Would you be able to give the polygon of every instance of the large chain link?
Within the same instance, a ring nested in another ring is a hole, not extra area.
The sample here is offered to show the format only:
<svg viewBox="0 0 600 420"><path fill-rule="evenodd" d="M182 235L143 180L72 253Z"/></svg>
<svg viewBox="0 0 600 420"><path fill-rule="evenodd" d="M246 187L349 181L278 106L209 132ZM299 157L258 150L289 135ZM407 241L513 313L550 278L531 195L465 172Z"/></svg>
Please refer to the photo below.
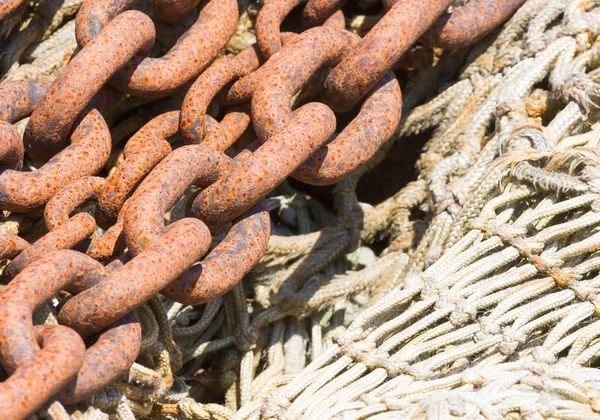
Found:
<svg viewBox="0 0 600 420"><path fill-rule="evenodd" d="M270 236L270 219L264 198L289 176L310 185L334 185L359 169L393 136L402 114L401 88L392 68L417 40L446 49L466 47L488 34L510 17L525 0L475 0L449 14L453 0L382 0L387 11L363 39L345 29L344 0L266 0L256 20L256 42L235 55L216 59L235 33L239 15L237 0L153 0L153 14L164 24L178 24L200 8L197 18L163 57L149 57L155 46L155 26L149 15L133 9L133 0L85 0L76 18L77 53L52 83L36 80L5 82L0 87L0 210L26 214L43 209L47 233L32 244L15 235L0 235L0 258L11 260L1 276L7 286L0 290L0 376L9 375L0 385L0 419L26 418L52 397L68 405L87 399L129 369L142 347L142 332L136 310L158 293L183 304L196 305L208 302L234 288L264 255ZM153 99L181 93L187 91L178 109L156 115L126 142L123 161L106 176L97 176L108 163L114 143L109 130L111 110L126 96ZM58 306L58 326L33 326L33 312L59 295L62 299ZM326 69L330 70L321 84L323 101L293 106L295 96ZM0 7L0 36L10 30L28 2L4 1ZM188 216L165 226L165 213L186 196ZM283 21L296 8L301 8L300 33L280 32ZM258 140L248 146L232 148L251 124ZM356 109L353 119L337 131L336 113ZM76 210L90 199L97 202L95 216ZM22 139L12 124L31 116ZM208 114L213 102L224 108L220 121ZM35 171L22 171L24 161L40 163ZM97 336L87 350L82 339ZM361 1L363 7L372 7L376 1ZM92 236L99 228L106 229L101 237ZM191 188L200 188L191 197L185 193ZM211 249L214 236L222 239ZM184 138L184 146L172 139Z"/></svg>

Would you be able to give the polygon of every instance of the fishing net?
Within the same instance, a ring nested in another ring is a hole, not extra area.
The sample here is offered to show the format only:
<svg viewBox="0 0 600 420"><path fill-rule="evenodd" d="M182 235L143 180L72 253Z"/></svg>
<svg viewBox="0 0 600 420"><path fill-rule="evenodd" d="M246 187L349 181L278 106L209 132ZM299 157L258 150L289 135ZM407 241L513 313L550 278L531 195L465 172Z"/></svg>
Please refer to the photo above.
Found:
<svg viewBox="0 0 600 420"><path fill-rule="evenodd" d="M600 133L595 116L597 96L598 12L593 1L531 1L527 2L483 53L462 71L459 80L427 104L413 110L400 127L401 136L429 130L431 134L419 163L419 179L376 208L364 208L363 240L375 232L389 235L391 245L357 278L355 273L336 278L313 293L307 302L339 281L338 290L352 293L370 287L374 298L364 305L350 325L331 333L331 340L310 353L313 361L293 378L282 372L242 407L233 418L332 418L421 418L597 418L599 372L593 368L600 347L597 298L599 257L598 156L596 151ZM425 213L426 228L414 251L394 250L418 220L410 220L416 208ZM266 369L275 370L286 351L276 329L272 329Z"/></svg>
<svg viewBox="0 0 600 420"><path fill-rule="evenodd" d="M504 27L472 48L438 56L436 51L412 50L410 58L432 58L432 63L408 75L404 91L404 116L396 135L363 169L333 188L331 206L286 181L268 199L269 209L277 218L266 256L235 290L200 307L185 306L157 296L138 310L143 329L142 353L128 374L73 411L54 401L41 415L55 419L160 418L180 419L337 418L528 418L583 419L600 417L600 374L596 366L600 345L600 253L600 125L598 119L600 44L600 1L528 0ZM1 59L8 79L53 77L76 46L71 21L25 52L9 50ZM356 186L397 147L422 141L425 147L417 162L418 177L377 205L359 202ZM236 52L253 40L248 34L260 5L250 3L228 52ZM358 33L365 33L378 17L356 16L348 25ZM51 307L36 312L36 323L57 323ZM183 217L186 197L166 216L170 221ZM8 53L26 57L26 64L14 64ZM134 132L128 119L115 131ZM37 30L47 31L51 23L39 20Z"/></svg>

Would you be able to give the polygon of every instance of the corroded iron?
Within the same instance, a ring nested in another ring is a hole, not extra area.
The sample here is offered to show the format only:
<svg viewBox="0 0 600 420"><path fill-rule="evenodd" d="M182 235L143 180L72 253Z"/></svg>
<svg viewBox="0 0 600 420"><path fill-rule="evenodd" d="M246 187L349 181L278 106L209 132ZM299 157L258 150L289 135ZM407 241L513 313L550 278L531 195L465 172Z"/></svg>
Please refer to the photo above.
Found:
<svg viewBox="0 0 600 420"><path fill-rule="evenodd" d="M0 290L0 365L9 376L0 386L0 419L26 418L52 398L69 405L83 401L129 370L142 347L142 331L135 310L158 293L186 305L200 305L232 290L259 261L267 249L272 226L264 199L289 176L308 184L327 185L339 182L365 164L394 134L401 116L402 94L392 66L418 39L445 49L461 48L476 42L509 18L524 0L474 0L448 14L452 0L384 0L387 13L362 39L345 29L344 11L353 9L343 0L266 0L256 19L256 44L218 59L236 30L239 13L237 0L153 0L153 17L168 24L180 22L199 7L197 19L163 57L150 57L155 42L155 27L150 16L132 9L133 0L85 0L76 18L76 36L80 49L52 83L32 80L0 83L0 210L43 215L48 232L31 243L17 235L0 235L0 258L10 260L1 275L6 287ZM166 102L141 118L115 167L106 167L113 148L124 136L112 141L107 121L113 124L114 95L157 99L175 93L176 106ZM33 326L33 312L58 296L62 300L57 308L60 326ZM323 102L311 102L293 109L293 97L319 78ZM165 214L192 188L199 187L186 204L186 217L165 225ZM24 1L9 1L0 7L0 30L23 10ZM294 8L299 14L298 33L282 32L281 25ZM336 133L337 113L354 110L351 118L342 115L339 121L350 121ZM22 141L14 124L30 115ZM361 0L358 7L377 7L374 0ZM253 129L258 140L247 138Z"/></svg>

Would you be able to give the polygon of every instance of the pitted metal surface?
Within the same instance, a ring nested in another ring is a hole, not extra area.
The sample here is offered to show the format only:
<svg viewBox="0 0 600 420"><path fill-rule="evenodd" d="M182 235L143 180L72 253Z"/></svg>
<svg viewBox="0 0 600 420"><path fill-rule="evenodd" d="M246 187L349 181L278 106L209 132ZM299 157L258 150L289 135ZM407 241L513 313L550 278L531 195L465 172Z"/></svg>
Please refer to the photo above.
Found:
<svg viewBox="0 0 600 420"><path fill-rule="evenodd" d="M474 0L448 14L452 0L360 0L357 6L380 10L383 15L362 39L346 29L345 13L357 13L354 5L342 0L266 0L256 18L256 45L239 44L238 0L154 0L146 15L133 0L85 0L75 20L75 34L79 48L52 83L35 79L0 83L0 210L38 219L36 235L0 234L0 258L10 260L2 272L0 294L0 364L8 376L0 385L0 419L25 419L53 398L65 405L80 403L126 374L134 362L148 360L142 348L143 305L159 293L166 299L186 305L202 305L232 290L253 269L266 252L271 233L271 219L265 199L288 177L313 185L334 185L360 169L394 136L403 110L400 83L391 67L419 40L447 50L469 46L505 22L525 0ZM18 0L0 5L0 36L22 18L27 4ZM33 312L57 298L58 326L33 326ZM173 24L177 34L169 44L155 43L155 31ZM31 116L22 140L13 124ZM136 120L134 130L120 123ZM169 347L168 336L159 345Z"/></svg>

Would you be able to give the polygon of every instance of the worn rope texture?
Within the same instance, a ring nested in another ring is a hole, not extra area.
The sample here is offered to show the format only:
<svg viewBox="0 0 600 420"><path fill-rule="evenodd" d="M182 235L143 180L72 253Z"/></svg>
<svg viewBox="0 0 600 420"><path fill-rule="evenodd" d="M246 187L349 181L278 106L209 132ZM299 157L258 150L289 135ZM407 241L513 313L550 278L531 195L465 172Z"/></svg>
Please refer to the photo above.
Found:
<svg viewBox="0 0 600 420"><path fill-rule="evenodd" d="M281 221L260 264L230 293L201 307L186 306L156 297L138 311L143 329L143 350L128 374L94 397L87 411L73 414L77 418L106 418L106 412L120 419L140 417L204 419L315 416L361 418L378 415L395 417L482 414L492 418L516 411L558 418L584 418L593 416L599 380L593 370L582 368L597 354L595 284L598 211L598 157L590 149L597 148L600 132L590 114L597 102L597 76L599 19L596 2L529 0L491 43L443 56L435 66L424 69L408 81L404 99L404 118L396 138L430 131L425 152L418 163L419 178L376 207L358 202L355 191L359 178L385 155L385 147L362 172L335 186L335 214L284 182L267 202ZM53 52L71 55L60 30L23 54L32 65L52 51L47 70L36 66L30 76L25 63L9 71L7 78L54 77L59 67ZM350 20L349 27L363 34L379 17ZM433 86L443 92L424 106L413 108L426 98L423 86ZM46 410L51 418L68 418L68 413L57 401ZM466 59L458 84L443 85L441 74L456 74ZM368 246L377 241L390 243L377 259ZM227 50L237 52L250 41L241 35ZM177 205L166 219L180 219L184 206ZM136 121L120 129L134 133L142 123ZM237 28L251 25L248 15ZM416 208L426 215L419 219L413 215Z"/></svg>
<svg viewBox="0 0 600 420"><path fill-rule="evenodd" d="M591 113L597 102L597 54L600 17L596 2L532 0L526 3L488 48L465 68L459 81L433 100L409 114L399 129L402 136L432 130L432 134L419 164L420 178L377 207L361 206L365 218L361 235L364 242L388 237L391 247L360 276L360 281L376 270L376 274L360 286L380 289L373 292L379 297L362 310L346 330L342 323L326 338L319 326L332 321L336 314L314 314L298 333L290 320L283 335L276 323L265 339L268 357L253 389L261 388L249 402L246 396L234 418L329 418L344 414L344 418L422 418L474 417L504 418L512 412L556 418L596 418L598 387L596 371L584 367L595 361L598 347L597 272L600 262L597 253L600 245L597 173L599 169L598 132ZM428 213L428 227L414 252L403 252L400 243L414 227L410 211L419 206ZM296 284L287 289L285 282L266 304L277 303L255 317L270 312L269 321L283 318L292 294L300 295ZM298 373L294 370L293 339L314 360ZM329 287L318 276L304 285L314 287L313 297ZM246 356L241 356L240 393L247 393L245 373ZM547 86L546 96L535 89L543 81ZM281 258L272 250L264 260ZM345 276L352 295L352 275ZM304 244L296 242L294 252L300 252Z"/></svg>

